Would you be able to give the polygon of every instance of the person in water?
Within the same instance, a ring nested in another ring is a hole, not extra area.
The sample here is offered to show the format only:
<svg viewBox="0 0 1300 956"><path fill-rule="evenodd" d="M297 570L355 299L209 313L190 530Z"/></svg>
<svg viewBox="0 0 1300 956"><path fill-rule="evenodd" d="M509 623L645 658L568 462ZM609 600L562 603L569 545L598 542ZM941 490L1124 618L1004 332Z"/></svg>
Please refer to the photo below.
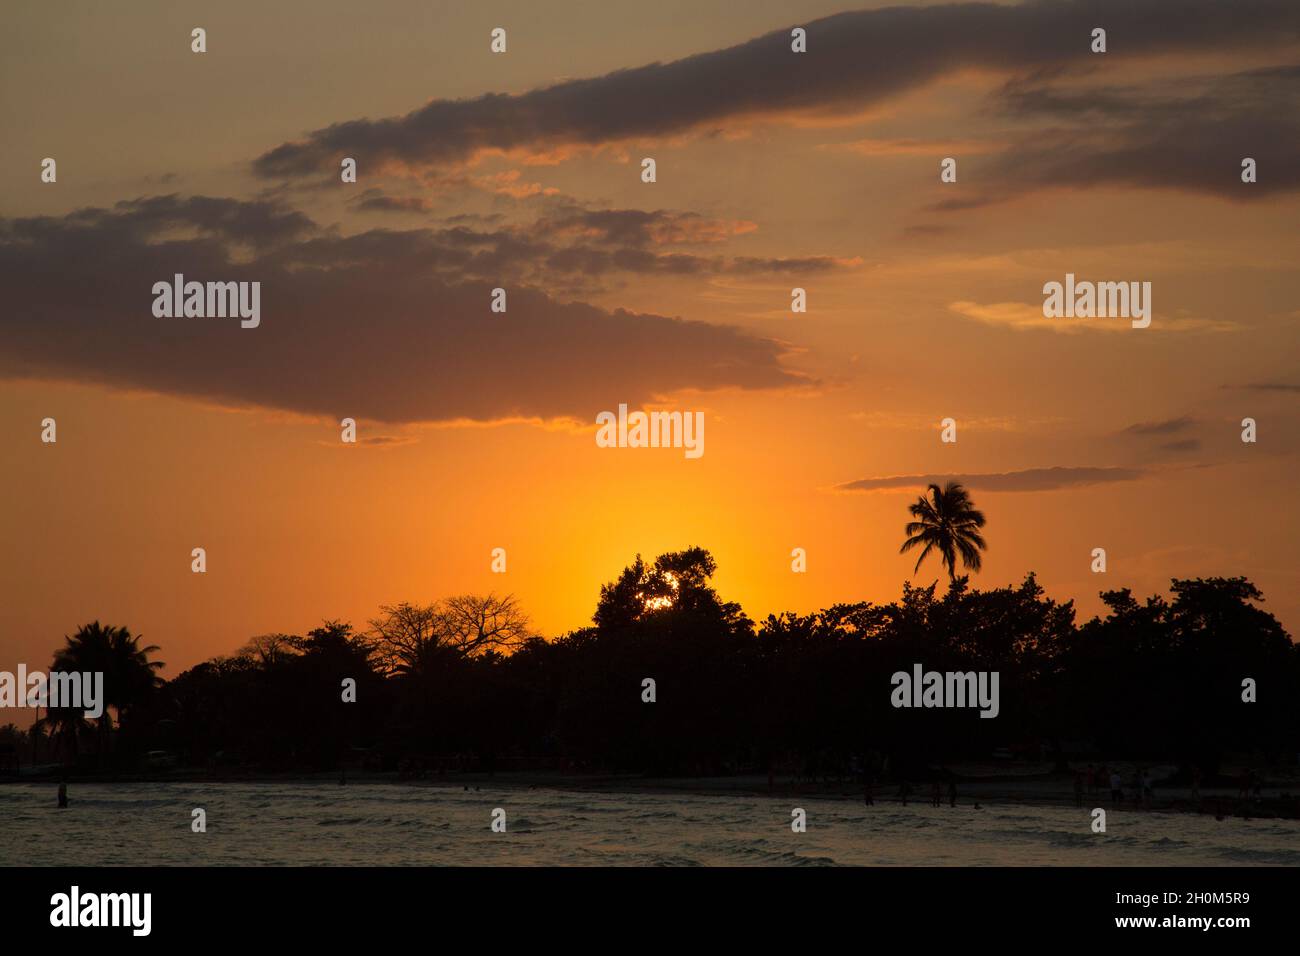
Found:
<svg viewBox="0 0 1300 956"><path fill-rule="evenodd" d="M58 786L58 794L57 796L59 808L68 808L67 786L66 779L61 779Z"/></svg>

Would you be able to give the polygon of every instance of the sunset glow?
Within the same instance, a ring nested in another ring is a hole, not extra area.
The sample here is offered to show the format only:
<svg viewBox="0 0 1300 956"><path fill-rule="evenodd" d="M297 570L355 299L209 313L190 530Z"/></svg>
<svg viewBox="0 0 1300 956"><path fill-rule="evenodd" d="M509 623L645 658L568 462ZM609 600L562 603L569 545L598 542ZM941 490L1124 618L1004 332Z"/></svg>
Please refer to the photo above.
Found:
<svg viewBox="0 0 1300 956"><path fill-rule="evenodd" d="M6 439L1 667L46 660L61 637L92 618L126 625L160 648L166 677L269 632L301 633L329 618L364 626L381 605L466 593L513 592L541 635L588 625L601 587L634 559L700 545L717 557L716 589L752 616L897 596L905 579L928 585L947 573L898 552L908 507L929 481L960 475L989 522L980 585L1007 585L1034 571L1048 592L1093 615L1109 586L1163 594L1172 577L1248 574L1289 629L1300 621L1299 504L1290 493L1300 446L1296 179L1276 138L1251 143L1261 179L1240 183L1240 144L1221 134L1222 183L1155 147L1123 168L1097 145L1098 129L1128 136L1126 103L1162 102L1174 139L1271 96L1270 116L1296 95L1271 68L1296 52L1284 29L1162 42L1156 57L1109 53L1104 74L1082 54L1049 50L1069 68L1048 78L1015 42L968 51L958 29L931 29L938 52L897 75L805 76L786 102L673 85L686 57L711 78L710 56L768 35L784 51L791 23L809 24L811 44L833 45L819 18L844 13L832 0L722 4L694 0L545 16L531 3L386 6L358 37L350 4L320 2L307 19L252 3L206 9L210 37L242 37L238 57L197 59L160 36L188 35L190 14L160 2L86 8L57 26L20 5L4 38L3 256L11 326L0 359L0 431ZM150 283L176 274L262 281L261 324L151 316ZM1155 321L1140 330L1124 319L1043 319L1043 286L1065 277L1151 281ZM708 450L598 448L596 415L617 407L702 410ZM395 124L348 152L323 131L363 118ZM508 57L445 36L487 36L497 19L513 23ZM608 107L621 70L642 68L637 105ZM358 153L358 183L339 183L339 156ZM873 35L872 21L848 19L833 36ZM1093 112L1073 108L1080 91L1109 94ZM58 157L58 184L38 180L43 156ZM58 420L57 445L38 441L44 418ZM343 417L359 423L355 446L338 440ZM940 182L940 160L957 157L958 181ZM509 290L509 312L488 310L495 287ZM1258 444L1239 440L1246 416L1259 421ZM1093 548L1107 549L1107 576L1089 569ZM207 573L190 573L193 548L206 548ZM642 157L657 159L657 181L641 181ZM793 548L806 550L807 573L791 573ZM427 128L398 120L430 105ZM807 312L791 312L793 288L806 289ZM493 548L506 549L508 572L492 572ZM945 418L957 421L957 442L938 439Z"/></svg>

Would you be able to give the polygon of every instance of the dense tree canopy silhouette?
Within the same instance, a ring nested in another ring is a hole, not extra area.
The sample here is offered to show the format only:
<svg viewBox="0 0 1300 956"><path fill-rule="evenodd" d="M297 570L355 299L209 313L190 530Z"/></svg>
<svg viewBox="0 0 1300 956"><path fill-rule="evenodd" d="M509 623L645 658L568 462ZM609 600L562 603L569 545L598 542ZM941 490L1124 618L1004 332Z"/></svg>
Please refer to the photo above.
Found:
<svg viewBox="0 0 1300 956"><path fill-rule="evenodd" d="M742 617L739 605L723 603L708 583L716 569L716 561L706 549L694 547L659 556L652 565L646 565L640 555L611 583L602 586L598 605L593 620L597 627L606 630L629 626L653 616L657 612L667 610L715 617L723 628L732 628Z"/></svg>
<svg viewBox="0 0 1300 956"><path fill-rule="evenodd" d="M979 591L954 574L945 593L906 584L897 602L836 604L811 614L775 614L756 624L713 589L714 558L695 546L645 562L640 556L601 589L592 625L549 640L532 636L515 600L490 597L385 606L363 635L342 622L328 622L304 635L263 635L235 654L193 667L149 694L147 650L89 629L74 646L136 648L115 658L114 705L127 715L113 757L124 766L149 749L173 749L186 765L237 770L328 769L348 762L414 772L506 768L702 774L775 770L820 774L871 766L905 774L1002 749L1045 760L1076 756L1174 761L1212 771L1224 759L1293 760L1300 731L1300 652L1275 618L1259 606L1264 596L1245 578L1174 579L1170 595L1138 600L1128 589L1103 593L1107 613L1078 625L1073 603L1049 599L1032 573L1018 585ZM1000 674L1001 711L993 721L963 709L899 710L891 705L891 675L918 665L941 671L993 670ZM340 683L356 680L357 703L341 702ZM1257 682L1257 703L1242 703L1242 681ZM644 699L647 679L654 681L655 702Z"/></svg>

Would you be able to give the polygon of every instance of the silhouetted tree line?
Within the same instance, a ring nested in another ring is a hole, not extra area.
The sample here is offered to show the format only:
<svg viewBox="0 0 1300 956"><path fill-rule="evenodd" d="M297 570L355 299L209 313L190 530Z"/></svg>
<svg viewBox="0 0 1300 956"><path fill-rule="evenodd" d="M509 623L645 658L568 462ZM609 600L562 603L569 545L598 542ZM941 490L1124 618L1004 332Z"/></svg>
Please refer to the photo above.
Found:
<svg viewBox="0 0 1300 956"><path fill-rule="evenodd" d="M185 765L273 770L330 769L343 765L418 772L536 768L673 774L747 772L832 773L863 765L903 772L965 758L986 758L997 748L1048 760L1087 756L1172 760L1213 773L1223 758L1243 753L1255 762L1294 761L1300 744L1300 652L1276 619L1258 606L1262 594L1244 578L1173 580L1170 597L1139 600L1127 589L1102 593L1107 613L1078 625L1073 603L1049 600L1031 573L1017 586L976 591L965 576L953 577L946 592L907 585L897 602L840 604L806 615L783 613L756 624L709 586L716 564L707 550L693 548L646 563L640 557L601 590L592 625L549 641L535 636L513 597L456 597L429 605L385 606L364 632L330 621L304 635L259 636L233 656L212 659L162 684L139 646L118 635L109 693L120 722L115 733L54 713L45 718L46 748L102 766L139 767L150 751L170 751ZM1000 672L1000 715L990 721L973 709L895 709L890 675L919 663L927 670ZM63 666L88 669L76 658L85 628L59 654ZM1257 681L1257 703L1242 702L1244 678ZM356 680L356 703L342 702L343 679ZM655 680L655 702L643 701L645 678Z"/></svg>

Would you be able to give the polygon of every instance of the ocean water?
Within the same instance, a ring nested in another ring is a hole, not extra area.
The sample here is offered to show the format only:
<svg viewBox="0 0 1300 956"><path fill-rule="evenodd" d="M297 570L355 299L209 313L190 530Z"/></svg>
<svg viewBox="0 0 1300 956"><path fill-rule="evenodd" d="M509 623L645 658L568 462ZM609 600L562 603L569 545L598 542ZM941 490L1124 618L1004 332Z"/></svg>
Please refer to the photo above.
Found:
<svg viewBox="0 0 1300 956"><path fill-rule="evenodd" d="M551 789L461 788L375 784L73 784L70 809L58 811L52 784L0 785L0 865L801 865L1300 865L1300 821L1216 819L1211 815L1108 811L1108 833L1092 834L1088 809L991 805L982 810L885 803L869 808L850 800L663 793L576 792ZM807 811L807 833L791 832L791 810L797 806ZM191 810L206 809L207 833L191 832ZM506 833L490 831L492 810L506 810Z"/></svg>

